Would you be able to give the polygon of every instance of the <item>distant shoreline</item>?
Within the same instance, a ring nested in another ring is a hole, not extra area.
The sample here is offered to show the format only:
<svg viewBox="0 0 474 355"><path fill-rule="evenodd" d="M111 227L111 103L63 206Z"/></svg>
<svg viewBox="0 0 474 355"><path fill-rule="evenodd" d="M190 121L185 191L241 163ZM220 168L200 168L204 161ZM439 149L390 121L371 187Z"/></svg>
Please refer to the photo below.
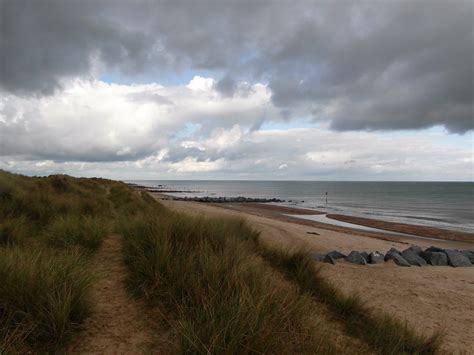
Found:
<svg viewBox="0 0 474 355"><path fill-rule="evenodd" d="M468 239L474 236L474 217L470 195L474 196L474 185L460 185L456 187L444 184L438 185L432 183L420 184L404 184L387 185L383 183L366 184L354 183L301 183L293 184L279 183L219 182L207 182L191 181L184 183L157 181L134 181L139 187L148 191L166 194L171 198L177 200L224 204L228 203L275 202L279 205L323 212L331 217L337 215L351 217L346 223L365 225L373 221L388 222L378 228L389 230L394 233L403 229L402 233L413 234L412 226L434 228L441 232L423 232L423 236L429 238L433 237L452 240L453 232L457 232L453 239ZM354 223L358 217L366 220ZM397 224L396 230L391 228ZM327 192L327 203L325 198Z"/></svg>
<svg viewBox="0 0 474 355"><path fill-rule="evenodd" d="M444 348L449 353L473 348L474 338L464 331L472 325L472 314L466 311L472 308L472 295L474 283L472 268L436 267L401 267L391 262L375 265L362 266L340 261L335 265L321 263L321 274L348 294L358 293L369 306L389 313L430 335L442 327L447 330ZM474 244L450 240L437 239L433 240L396 236L381 232L369 232L320 223L305 219L286 216L288 214L303 214L314 215L315 211L272 204L246 203L203 203L191 201L177 201L160 194L151 194L167 208L194 216L231 218L236 217L244 219L260 233L260 238L265 245L287 251L300 250L311 253L325 254L335 250L348 254L352 251L369 252L377 251L385 253L392 248L403 250L413 245L425 248L432 246L449 249L474 250Z"/></svg>
<svg viewBox="0 0 474 355"><path fill-rule="evenodd" d="M317 215L326 213L320 211L296 207L281 206L273 204L248 202L240 203L211 203L210 204L219 207L267 217L283 221L304 225L317 227L345 233L370 237L388 241L403 241L412 242L417 239L426 238L433 239L440 242L445 242L451 247L472 248L474 245L474 233L470 233L444 229L428 226L389 222L375 219L338 214L327 214L327 217L332 219L382 230L381 232L373 232L333 225L290 216L287 214L304 215ZM152 190L148 192L166 199L173 199L176 197ZM414 236L395 236L389 232L408 234Z"/></svg>

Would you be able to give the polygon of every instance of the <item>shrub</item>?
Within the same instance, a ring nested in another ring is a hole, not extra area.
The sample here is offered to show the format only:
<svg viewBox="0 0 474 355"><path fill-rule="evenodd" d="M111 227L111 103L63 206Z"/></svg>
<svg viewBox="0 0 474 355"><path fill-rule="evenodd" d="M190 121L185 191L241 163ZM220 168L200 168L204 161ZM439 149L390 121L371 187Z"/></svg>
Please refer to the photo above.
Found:
<svg viewBox="0 0 474 355"><path fill-rule="evenodd" d="M0 348L13 351L25 344L32 346L37 350L48 344L59 344L68 336L73 328L84 319L89 310L89 291L92 280L85 261L81 256L64 252L60 254L45 250L35 250L15 248L0 250Z"/></svg>

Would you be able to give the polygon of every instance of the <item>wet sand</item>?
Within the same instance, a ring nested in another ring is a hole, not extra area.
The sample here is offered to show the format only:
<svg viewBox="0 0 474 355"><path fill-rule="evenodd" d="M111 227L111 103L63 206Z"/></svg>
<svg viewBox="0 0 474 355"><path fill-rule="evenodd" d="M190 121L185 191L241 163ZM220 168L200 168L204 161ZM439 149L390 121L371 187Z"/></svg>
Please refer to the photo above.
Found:
<svg viewBox="0 0 474 355"><path fill-rule="evenodd" d="M415 267L405 268L397 266L391 262L377 265L360 266L340 261L337 265L321 264L324 275L344 292L351 293L357 292L369 306L376 310L383 310L407 322L420 332L431 334L436 331L442 331L445 335L444 349L449 352L474 353L474 267L459 268L445 267ZM433 245L443 247L473 248L474 244L454 241L437 241L394 237L389 235L347 229L289 217L281 215L292 211L263 207L257 204L233 205L215 205L201 203L174 201L162 201L166 206L175 210L197 215L216 216L238 216L246 218L252 226L260 231L262 240L270 245L286 249L302 248L308 251L324 253L336 249L346 253L352 250L385 252L392 247L403 249L412 244L427 247Z"/></svg>
<svg viewBox="0 0 474 355"><path fill-rule="evenodd" d="M474 234L454 231L448 231L437 228L431 227L391 223L377 220L339 215L327 215L327 217L350 223L356 224L388 231L375 232L323 223L306 219L290 216L295 215L303 216L308 215L319 215L324 213L319 211L274 205L253 203L244 203L240 204L220 204L215 206L255 215L298 224L341 232L352 235L357 235L389 241L395 241L405 244L411 244L416 243L422 240L437 246L447 248L474 249ZM410 235L398 235L392 234L389 232L405 233ZM440 238L444 235L448 237L445 239ZM417 238L416 236L423 237L428 239Z"/></svg>

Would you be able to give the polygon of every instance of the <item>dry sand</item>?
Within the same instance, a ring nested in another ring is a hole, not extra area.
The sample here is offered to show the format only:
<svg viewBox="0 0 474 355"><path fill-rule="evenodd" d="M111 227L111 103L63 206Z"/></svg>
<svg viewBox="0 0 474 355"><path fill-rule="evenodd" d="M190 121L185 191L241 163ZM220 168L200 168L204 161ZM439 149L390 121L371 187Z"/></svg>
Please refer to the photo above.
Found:
<svg viewBox="0 0 474 355"><path fill-rule="evenodd" d="M451 353L474 353L474 268L430 267L400 267L390 262L378 265L360 266L343 262L336 265L323 264L323 273L343 291L349 293L357 292L369 306L377 310L383 310L407 322L421 332L428 334L441 330L445 335L444 348ZM161 201L167 206L173 209L194 214L230 216L240 216L246 218L261 234L262 240L270 244L288 249L299 248L316 252L326 252L336 249L346 253L352 250L385 252L392 247L403 250L414 240L394 240L382 234L369 236L356 232L346 233L331 227L321 228L278 219L267 215L261 211L247 212L194 202ZM449 246L446 241L420 240L416 240L416 245L423 247L434 245L445 247ZM313 232L320 235L307 234ZM453 246L460 246L454 242Z"/></svg>

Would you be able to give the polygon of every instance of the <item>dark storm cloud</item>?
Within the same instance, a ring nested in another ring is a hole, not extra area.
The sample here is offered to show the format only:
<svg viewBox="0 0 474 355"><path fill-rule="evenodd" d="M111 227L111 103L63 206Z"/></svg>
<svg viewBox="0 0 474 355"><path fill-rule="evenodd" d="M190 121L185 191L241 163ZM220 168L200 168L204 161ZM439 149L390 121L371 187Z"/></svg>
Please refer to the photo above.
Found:
<svg viewBox="0 0 474 355"><path fill-rule="evenodd" d="M232 96L237 88L237 83L231 76L227 75L221 79L216 83L216 87L217 91L218 91L225 96Z"/></svg>
<svg viewBox="0 0 474 355"><path fill-rule="evenodd" d="M93 75L94 66L102 67L102 73L112 68L132 77L138 73L159 75L184 69L213 71L220 78L215 87L224 96L233 96L239 81L267 82L273 93L273 102L288 117L311 116L316 120L327 120L335 130L417 129L444 124L451 132L464 132L473 128L473 1L446 1L352 2L344 1L322 2L186 1L129 1L119 2L97 1L50 1L1 0L0 67L0 85L7 91L22 94L49 94L60 87L63 80L81 76Z"/></svg>

